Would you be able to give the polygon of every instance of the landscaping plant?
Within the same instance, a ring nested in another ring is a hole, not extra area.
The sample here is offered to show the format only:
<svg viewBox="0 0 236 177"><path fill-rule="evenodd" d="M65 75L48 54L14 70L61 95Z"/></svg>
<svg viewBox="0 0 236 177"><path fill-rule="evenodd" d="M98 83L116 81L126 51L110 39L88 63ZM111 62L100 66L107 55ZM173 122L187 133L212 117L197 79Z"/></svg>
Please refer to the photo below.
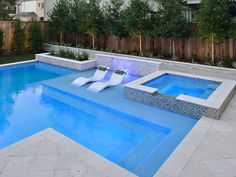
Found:
<svg viewBox="0 0 236 177"><path fill-rule="evenodd" d="M156 0L159 5L157 13L158 15L158 20L160 20L159 31L161 36L168 38L172 38L172 57L174 61L177 57L176 56L176 51L175 42L176 38L178 38L187 37L189 33L188 28L187 21L182 12L183 12L183 1L181 0Z"/></svg>
<svg viewBox="0 0 236 177"><path fill-rule="evenodd" d="M200 36L204 39L210 40L211 42L211 58L213 65L215 62L215 45L216 41L220 42L229 37L232 25L232 18L230 14L230 10L231 0L202 0L199 11L198 12L197 17L199 32Z"/></svg>
<svg viewBox="0 0 236 177"><path fill-rule="evenodd" d="M50 54L53 56L61 57L64 58L76 60L80 61L84 61L89 60L89 54L85 52L84 52L81 54L78 53L77 55L73 52L69 50L64 50L62 49L57 52L53 51Z"/></svg>
<svg viewBox="0 0 236 177"><path fill-rule="evenodd" d="M54 5L53 9L48 13L49 19L49 26L52 32L55 32L60 34L60 43L63 43L64 33L69 31L69 24L71 16L70 6L71 8L70 1L68 0L58 0Z"/></svg>
<svg viewBox="0 0 236 177"><path fill-rule="evenodd" d="M14 13L15 13L15 1L17 0L0 0L0 21L3 20L3 21L6 20L10 20L9 14Z"/></svg>
<svg viewBox="0 0 236 177"><path fill-rule="evenodd" d="M78 55L78 60L80 61L84 61L89 60L89 54L85 52L81 53L83 54Z"/></svg>
<svg viewBox="0 0 236 177"><path fill-rule="evenodd" d="M31 49L33 53L37 53L42 52L43 36L41 26L39 22L35 21L33 21L29 29L29 41Z"/></svg>
<svg viewBox="0 0 236 177"><path fill-rule="evenodd" d="M85 13L83 16L82 25L83 23L83 28L84 32L92 38L92 47L94 50L95 46L95 35L98 34L102 34L104 31L104 18L103 13L100 7L100 0L90 0L86 3L83 4L85 4L84 9L85 9Z"/></svg>
<svg viewBox="0 0 236 177"><path fill-rule="evenodd" d="M142 48L142 38L145 33L147 33L147 31L151 29L152 26L151 21L151 17L152 11L147 1L145 0L131 0L129 6L125 9L124 14L124 23L126 28L130 35L139 37L139 53L141 54L143 53Z"/></svg>
<svg viewBox="0 0 236 177"><path fill-rule="evenodd" d="M69 27L68 25L69 32L75 34L75 46L79 45L78 44L78 36L79 34L83 34L84 30L83 28L83 24L84 20L83 21L86 11L86 1L82 0L73 0L71 4L70 3L71 8L70 6L71 12L70 10Z"/></svg>
<svg viewBox="0 0 236 177"><path fill-rule="evenodd" d="M127 30L125 28L124 21L122 17L123 17L124 7L123 9L124 1L125 0L110 0L106 7L106 13L105 18L106 16L106 22L108 30L108 34L110 34L116 36L116 51L118 51L118 39L120 39L124 37L128 36Z"/></svg>
<svg viewBox="0 0 236 177"><path fill-rule="evenodd" d="M4 41L4 30L0 28L0 56L3 55L3 51Z"/></svg>
<svg viewBox="0 0 236 177"><path fill-rule="evenodd" d="M24 27L21 21L20 20L16 20L15 24L15 28L13 34L13 48L15 53L18 54L22 54L24 52L25 48L25 38Z"/></svg>

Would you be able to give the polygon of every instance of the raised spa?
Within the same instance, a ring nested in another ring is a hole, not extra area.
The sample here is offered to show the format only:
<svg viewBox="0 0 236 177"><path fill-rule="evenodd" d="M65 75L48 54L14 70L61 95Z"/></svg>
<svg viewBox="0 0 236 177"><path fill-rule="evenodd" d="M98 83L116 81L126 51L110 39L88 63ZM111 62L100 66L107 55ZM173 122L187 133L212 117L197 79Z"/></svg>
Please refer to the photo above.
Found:
<svg viewBox="0 0 236 177"><path fill-rule="evenodd" d="M176 97L182 94L194 97L203 99L207 99L219 86L222 82L219 82L190 77L183 76L179 75L171 74L165 73L167 74L162 75L159 77L145 83L143 85L159 89L157 91L157 92L165 95Z"/></svg>
<svg viewBox="0 0 236 177"><path fill-rule="evenodd" d="M198 119L204 116L216 119L219 119L225 108L231 99L235 91L235 81L217 78L213 78L204 76L190 74L172 71L158 71L153 73L134 81L125 85L125 97L131 100L143 103L158 107L187 116L193 117Z"/></svg>

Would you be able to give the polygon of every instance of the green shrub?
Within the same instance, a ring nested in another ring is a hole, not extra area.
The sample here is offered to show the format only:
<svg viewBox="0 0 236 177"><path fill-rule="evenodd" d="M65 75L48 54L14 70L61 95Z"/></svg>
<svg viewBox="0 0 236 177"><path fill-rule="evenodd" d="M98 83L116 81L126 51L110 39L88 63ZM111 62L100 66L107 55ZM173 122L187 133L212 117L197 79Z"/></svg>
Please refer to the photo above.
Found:
<svg viewBox="0 0 236 177"><path fill-rule="evenodd" d="M80 55L78 55L78 60L80 61L84 61L89 60L89 54L84 52Z"/></svg>
<svg viewBox="0 0 236 177"><path fill-rule="evenodd" d="M24 43L25 41L24 27L21 21L19 20L17 20L15 24L15 29L13 35L13 47L14 51L16 54L20 54L24 53L25 47Z"/></svg>
<svg viewBox="0 0 236 177"><path fill-rule="evenodd" d="M66 51L64 50L60 50L59 52L59 56L64 58L75 59L76 59L76 55L72 52L68 50Z"/></svg>
<svg viewBox="0 0 236 177"><path fill-rule="evenodd" d="M68 50L64 50L62 49L60 50L59 51L59 52L52 51L50 54L53 56L55 56L65 58L76 60L80 61L84 61L89 60L89 54L85 52L81 54L76 55L75 53L74 55L74 52Z"/></svg>
<svg viewBox="0 0 236 177"><path fill-rule="evenodd" d="M4 33L3 29L0 28L0 56L3 55L3 51L4 39Z"/></svg>
<svg viewBox="0 0 236 177"><path fill-rule="evenodd" d="M29 29L30 36L29 41L31 49L33 53L37 53L42 52L43 48L42 49L43 40L43 36L40 23L35 21L33 21Z"/></svg>
<svg viewBox="0 0 236 177"><path fill-rule="evenodd" d="M234 63L236 60L236 58L227 57L223 58L223 59L221 63L222 66L225 67L230 68L234 68Z"/></svg>
<svg viewBox="0 0 236 177"><path fill-rule="evenodd" d="M193 53L191 55L191 62L193 63L197 62L198 58L197 54Z"/></svg>

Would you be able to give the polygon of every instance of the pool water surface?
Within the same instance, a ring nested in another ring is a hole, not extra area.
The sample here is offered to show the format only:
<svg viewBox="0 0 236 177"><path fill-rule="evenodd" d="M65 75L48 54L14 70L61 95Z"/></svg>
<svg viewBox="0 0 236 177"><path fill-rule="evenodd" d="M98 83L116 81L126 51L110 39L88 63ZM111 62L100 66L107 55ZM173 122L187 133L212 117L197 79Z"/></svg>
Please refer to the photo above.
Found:
<svg viewBox="0 0 236 177"><path fill-rule="evenodd" d="M47 85L45 81L66 86L70 89L74 87L70 85L71 79L68 84L68 78L72 78L78 74L80 75L94 73L94 70L83 72L79 72L38 62L31 63L0 68L0 149L4 148L38 132L50 127L75 141L93 151L139 176L148 177L153 176L171 153L197 122L198 120L159 110L126 100L121 95L123 87L118 87L108 90L100 95L90 95L96 93L91 93L84 88L74 88L79 93L83 93L84 98L70 94L69 91L67 93L51 86ZM114 94L120 98L116 100L117 108L122 105L126 107L136 107L137 110L128 113L111 107L115 100L110 97ZM111 105L98 104L105 99L109 101ZM142 118L146 116L154 119L153 123ZM89 95L97 99L96 103L89 99ZM141 114L142 117L136 116ZM148 115L145 110L150 113Z"/></svg>
<svg viewBox="0 0 236 177"><path fill-rule="evenodd" d="M199 98L203 99L207 99L219 86L221 83L219 82L206 80L195 78L177 75L171 74L165 74L161 76L144 84L146 86L157 88L159 93L170 96L176 97L180 95L181 94L185 95Z"/></svg>

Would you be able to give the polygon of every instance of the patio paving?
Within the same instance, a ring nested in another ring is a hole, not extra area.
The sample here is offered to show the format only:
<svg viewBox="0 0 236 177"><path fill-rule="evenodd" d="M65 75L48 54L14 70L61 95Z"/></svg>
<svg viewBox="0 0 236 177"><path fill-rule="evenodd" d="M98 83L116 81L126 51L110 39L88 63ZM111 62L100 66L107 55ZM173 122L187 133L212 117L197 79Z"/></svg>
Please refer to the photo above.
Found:
<svg viewBox="0 0 236 177"><path fill-rule="evenodd" d="M202 118L189 134L169 158L166 162L157 173L154 177L191 177L236 177L236 96L234 96L232 100L223 114L220 120L215 120L207 118Z"/></svg>
<svg viewBox="0 0 236 177"><path fill-rule="evenodd" d="M92 152L62 135L51 129L47 129L26 139L0 151L0 177L96 177L112 177L116 176L127 177L136 177L126 170Z"/></svg>

